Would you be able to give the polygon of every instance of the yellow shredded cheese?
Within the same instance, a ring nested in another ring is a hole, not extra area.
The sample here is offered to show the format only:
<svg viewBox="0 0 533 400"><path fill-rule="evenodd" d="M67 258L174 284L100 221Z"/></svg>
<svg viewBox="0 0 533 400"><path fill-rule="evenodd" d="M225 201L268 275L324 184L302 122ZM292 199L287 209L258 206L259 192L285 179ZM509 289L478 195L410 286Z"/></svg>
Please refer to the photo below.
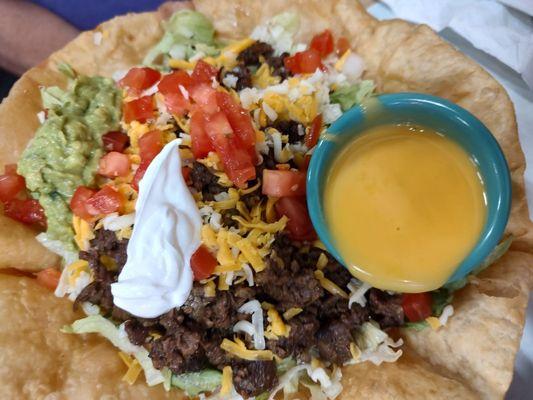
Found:
<svg viewBox="0 0 533 400"><path fill-rule="evenodd" d="M217 236L218 251L217 254L217 260L220 265L234 265L235 261L233 254L231 251L228 241L228 231L225 229L220 229Z"/></svg>
<svg viewBox="0 0 533 400"><path fill-rule="evenodd" d="M326 251L327 250L324 244L319 240L315 240L313 243L313 246L321 249Z"/></svg>
<svg viewBox="0 0 533 400"><path fill-rule="evenodd" d="M211 281L207 281L204 286L204 291L205 297L215 297L216 295L216 288L214 282L215 281L209 280Z"/></svg>
<svg viewBox="0 0 533 400"><path fill-rule="evenodd" d="M349 297L347 293L333 282L325 277L322 271L320 270L315 270L314 273L315 278L317 279L323 288L327 291L332 294L337 295L346 299L350 298Z"/></svg>
<svg viewBox="0 0 533 400"><path fill-rule="evenodd" d="M265 263L262 257L259 253L257 248L253 246L252 242L249 239L245 238L238 241L235 245L241 252L245 258L248 263L254 268L255 272L259 272L263 271L266 267Z"/></svg>
<svg viewBox="0 0 533 400"><path fill-rule="evenodd" d="M261 182L260 181L255 184L255 185L245 189L239 189L239 191L240 195L244 195L249 194L255 191L261 186Z"/></svg>
<svg viewBox="0 0 533 400"><path fill-rule="evenodd" d="M290 320L291 319L302 312L304 310L301 308L296 308L294 307L289 309L283 314L283 318L286 320Z"/></svg>
<svg viewBox="0 0 533 400"><path fill-rule="evenodd" d="M273 309L274 307L274 305L268 302L264 301L261 303L261 307L265 310Z"/></svg>
<svg viewBox="0 0 533 400"><path fill-rule="evenodd" d="M438 330L441 326L439 319L433 316L430 316L425 319L426 322L430 325L433 330Z"/></svg>
<svg viewBox="0 0 533 400"><path fill-rule="evenodd" d="M142 370L142 368L138 361L135 359L132 363L125 375L123 376L122 380L129 384L129 385L133 385L135 383L139 376Z"/></svg>
<svg viewBox="0 0 533 400"><path fill-rule="evenodd" d="M346 61L346 60L351 53L351 50L349 49L344 52L344 53L338 60L335 64L334 67L337 71L341 71Z"/></svg>
<svg viewBox="0 0 533 400"><path fill-rule="evenodd" d="M274 222L277 218L277 215L274 207L275 203L279 200L278 198L269 196L267 202L265 211L266 217L267 222L270 223Z"/></svg>
<svg viewBox="0 0 533 400"><path fill-rule="evenodd" d="M237 190L231 187L228 191L229 198L226 200L217 201L209 202L208 204L218 211L231 209L236 208L236 206L240 196Z"/></svg>
<svg viewBox="0 0 533 400"><path fill-rule="evenodd" d="M237 210L246 220L250 220L251 218L250 214L246 206L243 201L238 201L235 208L237 209Z"/></svg>
<svg viewBox="0 0 533 400"><path fill-rule="evenodd" d="M319 368L323 368L324 365L323 364L318 358L314 357L313 357L311 361L311 367L314 369Z"/></svg>
<svg viewBox="0 0 533 400"><path fill-rule="evenodd" d="M222 377L222 382L220 392L221 395L227 395L230 393L233 386L232 381L232 369L230 366L226 366L223 368Z"/></svg>
<svg viewBox="0 0 533 400"><path fill-rule="evenodd" d="M227 265L221 266L223 265L217 265L212 273L217 275L224 274L229 272L233 272L238 271L242 269L242 265L232 264L234 265L229 264L231 265Z"/></svg>
<svg viewBox="0 0 533 400"><path fill-rule="evenodd" d="M217 237L216 233L210 225L206 224L207 225L202 225L201 232L202 243L206 246L211 250L218 248Z"/></svg>
<svg viewBox="0 0 533 400"><path fill-rule="evenodd" d="M69 285L72 286L74 285L77 279L78 279L82 272L89 272L89 265L87 261L85 260L77 260L71 264L67 267L69 280Z"/></svg>
<svg viewBox="0 0 533 400"><path fill-rule="evenodd" d="M188 61L177 59L170 59L168 63L170 67L170 68L177 69L190 70L194 69L195 65L196 64Z"/></svg>
<svg viewBox="0 0 533 400"><path fill-rule="evenodd" d="M226 273L223 273L219 276L218 281L218 290L222 291L226 291L229 289L229 285L226 282Z"/></svg>
<svg viewBox="0 0 533 400"><path fill-rule="evenodd" d="M237 338L234 342L226 338L225 338L220 345L221 349L232 355L237 357L243 359L251 361L269 361L273 359L273 353L269 350L251 350L247 349L243 342Z"/></svg>
<svg viewBox="0 0 533 400"><path fill-rule="evenodd" d="M268 319L270 324L266 329L274 334L274 335L279 336L288 337L290 332L290 327L285 324L279 314L275 308L272 308L267 311Z"/></svg>
<svg viewBox="0 0 533 400"><path fill-rule="evenodd" d="M253 223L249 222L238 216L234 216L233 219L239 222L239 224L246 228L253 229L257 229L264 232L273 233L279 232L285 229L286 224L288 221L288 217L284 216L276 222L272 223L258 222Z"/></svg>
<svg viewBox="0 0 533 400"><path fill-rule="evenodd" d="M73 215L72 219L72 223L75 234L74 239L76 243L80 250L84 251L88 250L89 246L89 241L95 237L90 224L86 221L75 215Z"/></svg>
<svg viewBox="0 0 533 400"><path fill-rule="evenodd" d="M328 259L325 253L320 253L320 255L317 261L316 268L321 270L326 267L328 263Z"/></svg>
<svg viewBox="0 0 533 400"><path fill-rule="evenodd" d="M255 40L251 38L246 38L233 43L232 43L222 49L222 52L232 52L238 54L254 44Z"/></svg>
<svg viewBox="0 0 533 400"><path fill-rule="evenodd" d="M272 76L271 74L270 67L267 63L263 63L258 69L252 77L252 83L254 87L258 87L262 89L278 84L281 80L279 76Z"/></svg>

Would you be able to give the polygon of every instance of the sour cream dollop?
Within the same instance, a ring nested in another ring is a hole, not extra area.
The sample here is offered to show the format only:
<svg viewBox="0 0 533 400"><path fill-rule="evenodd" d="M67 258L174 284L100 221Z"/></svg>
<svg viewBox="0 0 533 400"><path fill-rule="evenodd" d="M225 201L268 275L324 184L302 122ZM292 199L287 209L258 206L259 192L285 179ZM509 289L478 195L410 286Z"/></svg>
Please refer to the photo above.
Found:
<svg viewBox="0 0 533 400"><path fill-rule="evenodd" d="M166 145L160 153L151 163L139 185L139 195L136 205L135 225L127 249L127 261L116 282L111 287L115 305L138 317L147 318L154 318L184 304L192 288L193 280L193 273L190 266L190 259L201 243L201 217L194 200L182 176L179 149L180 140L176 139Z"/></svg>

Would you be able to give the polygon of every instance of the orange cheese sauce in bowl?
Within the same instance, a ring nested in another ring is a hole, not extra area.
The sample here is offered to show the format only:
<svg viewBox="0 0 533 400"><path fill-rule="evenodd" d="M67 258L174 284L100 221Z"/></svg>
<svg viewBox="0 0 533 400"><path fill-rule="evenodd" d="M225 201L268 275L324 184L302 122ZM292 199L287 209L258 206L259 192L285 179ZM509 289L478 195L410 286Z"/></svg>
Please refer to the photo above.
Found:
<svg viewBox="0 0 533 400"><path fill-rule="evenodd" d="M325 184L323 202L325 218L335 247L354 275L375 287L402 292L419 292L433 290L443 285L461 262L477 244L486 221L487 207L483 181L475 163L464 149L454 141L427 127L387 124L369 128L347 143L332 162Z"/></svg>

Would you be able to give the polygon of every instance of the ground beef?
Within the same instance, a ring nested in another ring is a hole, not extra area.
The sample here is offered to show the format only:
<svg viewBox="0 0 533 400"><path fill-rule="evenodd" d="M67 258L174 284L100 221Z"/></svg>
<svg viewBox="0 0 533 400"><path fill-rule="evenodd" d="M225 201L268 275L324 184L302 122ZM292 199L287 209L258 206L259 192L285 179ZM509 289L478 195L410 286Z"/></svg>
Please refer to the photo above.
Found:
<svg viewBox="0 0 533 400"><path fill-rule="evenodd" d="M334 321L323 326L317 335L318 344L318 348L321 359L340 365L346 362L352 358L350 350L350 344L353 340L350 330L345 324L340 321Z"/></svg>
<svg viewBox="0 0 533 400"><path fill-rule="evenodd" d="M229 364L231 360L231 358L228 353L221 349L220 346L223 340L223 335L219 333L211 334L210 332L206 332L203 339L202 344L206 357L210 364L211 364L217 368L220 369Z"/></svg>
<svg viewBox="0 0 533 400"><path fill-rule="evenodd" d="M323 290L313 273L313 269L301 268L297 262L293 259L289 265L285 265L282 260L280 266L280 259L273 255L273 258L268 260L268 267L262 272L256 275L256 280L257 284L261 285L264 293L277 303L279 309L284 310L294 307L298 307L302 308L314 302L320 298L323 293Z"/></svg>
<svg viewBox="0 0 533 400"><path fill-rule="evenodd" d="M332 281L338 286L345 289L353 277L348 270L331 256L328 255L328 263L323 270L324 273L327 278Z"/></svg>
<svg viewBox="0 0 533 400"><path fill-rule="evenodd" d="M93 273L94 281L82 290L74 302L75 310L81 302L89 302L99 306L104 313L119 321L124 321L131 317L127 312L117 307L113 303L113 299L111 291L111 284L116 281L117 277L126 261L127 240L118 240L114 232L101 229L95 231L95 238L90 241L90 250L79 252L79 258L88 261L89 266ZM107 269L100 261L101 257L105 255L115 260L117 268L112 271Z"/></svg>
<svg viewBox="0 0 533 400"><path fill-rule="evenodd" d="M305 136L300 136L299 132L302 130L298 128L300 125L298 122L290 120L278 120L271 126L281 133L288 136L289 142L292 144L302 142ZM305 130L302 131L305 132Z"/></svg>
<svg viewBox="0 0 533 400"><path fill-rule="evenodd" d="M233 381L236 391L245 398L257 396L274 388L278 382L275 363L272 361L236 361L232 363Z"/></svg>
<svg viewBox="0 0 533 400"><path fill-rule="evenodd" d="M206 360L203 348L201 345L201 334L197 331L182 325L180 328L173 332L153 341L149 355L153 362L155 368L160 369L166 366L175 374L179 374L187 372L198 371L204 368L206 364Z"/></svg>
<svg viewBox="0 0 533 400"><path fill-rule="evenodd" d="M208 168L202 164L198 162L194 162L190 173L190 177L193 187L198 191L202 193L204 200L209 201L214 200L214 195L221 193L226 191L226 189L218 183L218 177L210 172Z"/></svg>
<svg viewBox="0 0 533 400"><path fill-rule="evenodd" d="M404 314L402 306L401 295L392 295L377 289L369 289L368 298L368 305L372 318L379 324L382 329L389 327L403 325L404 321Z"/></svg>
<svg viewBox="0 0 533 400"><path fill-rule="evenodd" d="M215 297L205 297L204 287L196 282L185 304L181 307L181 311L190 318L205 328L211 328L226 329L230 328L235 317L235 306L233 296L227 291L219 291Z"/></svg>
<svg viewBox="0 0 533 400"><path fill-rule="evenodd" d="M130 341L134 344L140 346L144 344L149 333L149 329L141 324L138 320L133 319L126 321L125 326L125 330L127 334Z"/></svg>
<svg viewBox="0 0 533 400"><path fill-rule="evenodd" d="M261 64L261 58L265 59L265 60L272 56L274 52L274 50L271 45L263 42L258 41L254 43L254 44L247 48L238 55L237 60L241 62L246 66L255 66Z"/></svg>
<svg viewBox="0 0 533 400"><path fill-rule="evenodd" d="M276 340L267 340L267 348L269 349L280 358L285 358L293 355L299 360L306 362L310 362L310 358L309 350L316 345L316 340L315 335L319 328L319 322L315 315L308 312L304 312L294 317L287 322L290 327L289 338L281 337Z"/></svg>

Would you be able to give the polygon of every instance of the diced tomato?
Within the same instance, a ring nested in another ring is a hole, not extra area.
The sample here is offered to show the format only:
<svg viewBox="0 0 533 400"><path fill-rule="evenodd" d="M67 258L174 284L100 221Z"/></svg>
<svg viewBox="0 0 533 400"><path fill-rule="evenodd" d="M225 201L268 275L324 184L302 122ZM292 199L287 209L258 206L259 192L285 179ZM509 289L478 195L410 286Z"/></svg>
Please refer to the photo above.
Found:
<svg viewBox="0 0 533 400"><path fill-rule="evenodd" d="M402 305L404 312L406 316L410 322L416 322L421 321L432 315L432 298L430 292L425 292L423 293L404 293L402 296Z"/></svg>
<svg viewBox="0 0 533 400"><path fill-rule="evenodd" d="M142 123L146 122L149 119L153 118L154 114L154 102L152 96L144 96L132 101L124 103L123 112L124 121L127 123L134 121L138 121Z"/></svg>
<svg viewBox="0 0 533 400"><path fill-rule="evenodd" d="M288 220L286 228L291 238L298 241L310 241L316 239L316 234L309 216L306 204L305 203L305 198L293 197L282 197L276 202L275 206L276 212L279 217L286 216Z"/></svg>
<svg viewBox="0 0 533 400"><path fill-rule="evenodd" d="M119 211L124 202L124 199L122 194L109 186L105 186L86 201L86 208L89 214L93 215L108 214Z"/></svg>
<svg viewBox="0 0 533 400"><path fill-rule="evenodd" d="M5 202L14 199L21 192L25 190L25 179L19 175L15 173L0 175L0 201Z"/></svg>
<svg viewBox="0 0 533 400"><path fill-rule="evenodd" d="M295 54L294 56L286 57L284 59L284 65L286 69L296 74L296 73L300 73L300 69L298 60Z"/></svg>
<svg viewBox="0 0 533 400"><path fill-rule="evenodd" d="M247 181L255 178L256 175L253 160L248 150L243 148L241 144L234 134L223 111L210 116L205 116L205 131L222 162L226 173L232 182L238 187L244 187Z"/></svg>
<svg viewBox="0 0 533 400"><path fill-rule="evenodd" d="M119 87L126 88L131 95L136 96L140 94L145 90L152 86L159 80L161 75L159 71L146 67L135 67L130 69L126 76L119 81Z"/></svg>
<svg viewBox="0 0 533 400"><path fill-rule="evenodd" d="M18 199L13 199L4 203L4 214L8 217L28 225L34 225L46 230L46 217L43 209L37 200L29 199L22 200Z"/></svg>
<svg viewBox="0 0 533 400"><path fill-rule="evenodd" d="M178 116L182 116L186 115L188 111L192 108L191 104L189 100L185 99L181 93L176 93L172 94L168 94L164 96L165 105L170 112Z"/></svg>
<svg viewBox="0 0 533 400"><path fill-rule="evenodd" d="M217 77L218 73L218 69L202 60L198 60L191 76L195 83L207 83L212 84L212 79Z"/></svg>
<svg viewBox="0 0 533 400"><path fill-rule="evenodd" d="M216 135L217 140L220 140L220 134L226 137L230 137L233 133L233 130L224 112L218 110L218 112L208 115L205 120L205 129L209 136L211 132L215 133L211 136L213 137Z"/></svg>
<svg viewBox="0 0 533 400"><path fill-rule="evenodd" d="M263 173L262 194L275 197L305 196L306 192L306 176L305 172L285 170L272 170L264 169Z"/></svg>
<svg viewBox="0 0 533 400"><path fill-rule="evenodd" d="M212 88L211 84L203 83L191 88L190 92L189 92L192 98L201 108L205 113L210 114L215 113L219 111L219 106L217 103L217 94L216 90Z"/></svg>
<svg viewBox="0 0 533 400"><path fill-rule="evenodd" d="M123 152L129 143L129 138L127 134L117 131L113 131L105 134L102 138L105 150L109 152L112 151L119 152Z"/></svg>
<svg viewBox="0 0 533 400"><path fill-rule="evenodd" d="M204 121L204 113L200 110L196 110L192 115L190 121L190 130L192 146L192 151L195 158L198 159L203 158L208 155L209 152L214 150L213 146L205 130Z"/></svg>
<svg viewBox="0 0 533 400"><path fill-rule="evenodd" d="M137 169L132 181L132 186L134 190L138 191L139 189L139 184L142 178L143 178L150 163L151 162L145 162L143 160Z"/></svg>
<svg viewBox="0 0 533 400"><path fill-rule="evenodd" d="M304 142L308 149L313 148L317 144L322 128L322 123L323 119L321 113L314 118L314 119L310 128L305 136Z"/></svg>
<svg viewBox="0 0 533 400"><path fill-rule="evenodd" d="M350 43L346 37L341 37L337 40L336 49L337 55L342 56L346 51L350 49Z"/></svg>
<svg viewBox="0 0 533 400"><path fill-rule="evenodd" d="M70 202L70 207L74 215L86 220L90 220L93 216L87 209L87 201L93 196L97 193L97 191L84 186L79 186L76 190L73 195Z"/></svg>
<svg viewBox="0 0 533 400"><path fill-rule="evenodd" d="M158 85L159 92L165 96L172 94L182 94L179 85L183 86L184 89L188 90L195 83L191 77L187 72L182 70L178 70L171 73L163 77Z"/></svg>
<svg viewBox="0 0 533 400"><path fill-rule="evenodd" d="M218 263L216 259L209 251L205 246L201 245L191 257L191 268L193 272L194 276L194 280L199 281L208 278L213 272Z"/></svg>
<svg viewBox="0 0 533 400"><path fill-rule="evenodd" d="M131 164L128 155L121 153L113 151L108 153L101 158L99 162L99 166L98 173L103 176L111 178L118 177L123 177L128 175L130 171Z"/></svg>
<svg viewBox="0 0 533 400"><path fill-rule="evenodd" d="M320 56L323 58L330 54L334 49L334 43L332 34L330 30L326 30L321 33L314 36L311 41L310 48L315 50L319 52Z"/></svg>
<svg viewBox="0 0 533 400"><path fill-rule="evenodd" d="M157 130L153 130L146 133L140 137L138 141L139 151L140 156L142 161L150 163L157 155L162 150L163 146L163 135L161 131Z"/></svg>
<svg viewBox="0 0 533 400"><path fill-rule="evenodd" d="M37 272L35 276L38 283L48 289L54 291L59 283L61 272L54 268L47 268L47 269Z"/></svg>
<svg viewBox="0 0 533 400"><path fill-rule="evenodd" d="M293 74L304 73L314 73L318 69L323 67L321 60L320 54L317 50L313 49L309 49L303 52L299 52L292 56L284 59L284 64L286 69L290 70Z"/></svg>
<svg viewBox="0 0 533 400"><path fill-rule="evenodd" d="M218 105L225 114L233 130L241 142L246 148L251 147L255 147L256 137L255 131L253 127L252 120L249 113L238 104L228 93L222 92L216 92L217 100Z"/></svg>

